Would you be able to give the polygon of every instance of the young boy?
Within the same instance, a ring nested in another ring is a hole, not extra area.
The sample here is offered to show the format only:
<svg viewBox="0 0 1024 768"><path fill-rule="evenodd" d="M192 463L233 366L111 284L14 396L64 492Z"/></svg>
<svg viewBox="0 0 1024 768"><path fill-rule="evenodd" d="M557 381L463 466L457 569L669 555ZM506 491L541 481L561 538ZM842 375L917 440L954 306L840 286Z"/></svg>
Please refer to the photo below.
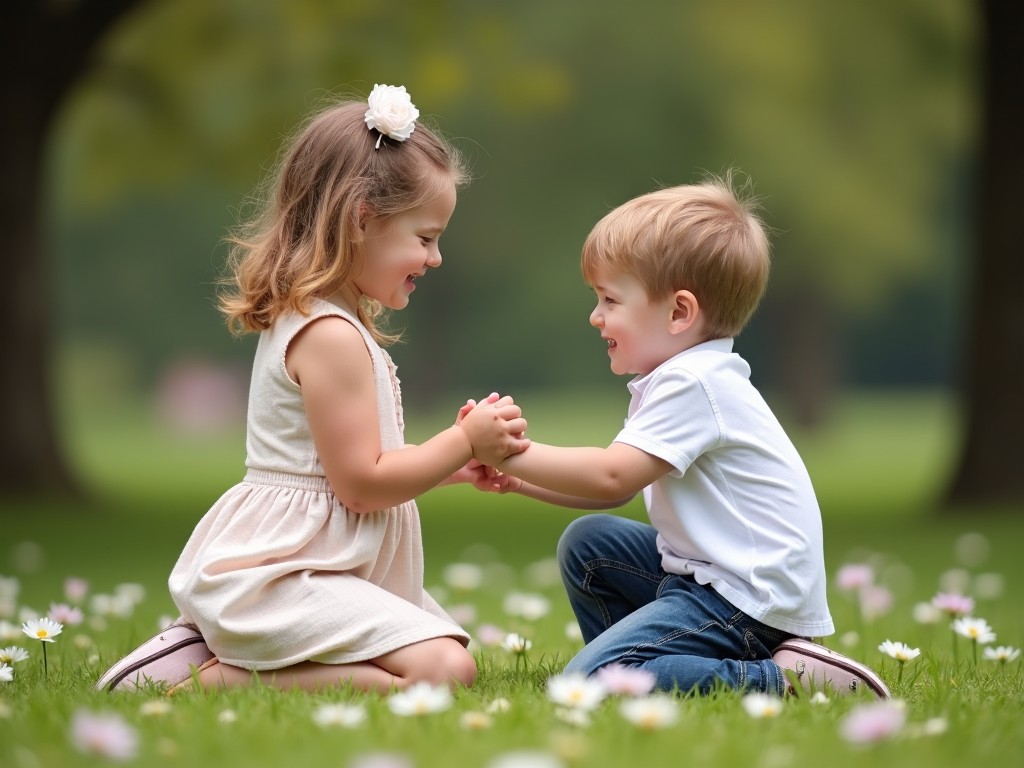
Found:
<svg viewBox="0 0 1024 768"><path fill-rule="evenodd" d="M611 368L616 374L636 374L628 385L632 397L624 427L609 447L558 447L534 442L523 452L498 463L495 490L512 491L562 506L593 509L623 505L642 489L651 525L603 513L575 519L560 538L558 557L568 596L587 643L565 670L589 675L612 663L653 671L659 689L708 692L718 685L782 695L792 690L789 681L842 693L863 689L888 699L886 684L868 668L806 639L835 632L827 603L820 513L810 479L797 451L749 378L749 365L732 351L733 339L746 324L765 290L769 269L769 239L751 204L735 196L730 177L656 191L627 202L604 217L589 235L582 252L583 275L598 297L589 321L607 342Z"/></svg>

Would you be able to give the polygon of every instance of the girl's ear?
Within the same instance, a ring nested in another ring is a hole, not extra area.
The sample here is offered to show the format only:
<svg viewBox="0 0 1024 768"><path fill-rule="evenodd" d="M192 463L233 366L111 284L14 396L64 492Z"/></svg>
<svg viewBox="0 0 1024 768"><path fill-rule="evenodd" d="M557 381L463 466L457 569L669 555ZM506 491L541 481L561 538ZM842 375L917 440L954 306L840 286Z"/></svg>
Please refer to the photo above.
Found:
<svg viewBox="0 0 1024 768"><path fill-rule="evenodd" d="M359 227L361 230L365 230L366 224L369 218L373 216L374 212L372 206L365 201L361 201L358 206L357 214Z"/></svg>
<svg viewBox="0 0 1024 768"><path fill-rule="evenodd" d="M674 334L683 332L691 328L697 321L700 311L699 303L693 293L687 290L678 290L673 296L673 302L670 321L670 332Z"/></svg>

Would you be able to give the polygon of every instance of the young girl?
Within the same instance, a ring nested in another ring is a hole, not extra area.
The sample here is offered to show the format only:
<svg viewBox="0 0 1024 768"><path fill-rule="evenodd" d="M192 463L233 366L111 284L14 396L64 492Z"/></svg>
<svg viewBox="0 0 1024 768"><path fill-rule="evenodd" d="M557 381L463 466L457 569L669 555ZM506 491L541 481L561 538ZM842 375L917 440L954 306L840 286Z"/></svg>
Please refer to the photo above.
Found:
<svg viewBox="0 0 1024 768"><path fill-rule="evenodd" d="M482 448L506 456L525 448L525 421L510 397L471 401L459 411L457 423L418 446L405 445L399 384L392 361L380 345L395 340L376 325L381 311L406 308L417 280L442 263L438 241L452 214L465 173L455 150L414 120L419 116L404 87L377 86L366 103L344 103L316 115L296 137L281 164L273 195L261 216L232 239L233 285L219 303L233 331L260 333L250 386L245 479L222 496L195 529L168 581L182 618L114 666L98 683L99 689L134 688L148 681L188 686L194 668L203 687L249 684L255 675L266 685L311 690L341 683L372 691L387 691L421 681L470 685L477 674L466 635L424 591L421 533L414 497L444 482L489 483L473 454Z"/></svg>

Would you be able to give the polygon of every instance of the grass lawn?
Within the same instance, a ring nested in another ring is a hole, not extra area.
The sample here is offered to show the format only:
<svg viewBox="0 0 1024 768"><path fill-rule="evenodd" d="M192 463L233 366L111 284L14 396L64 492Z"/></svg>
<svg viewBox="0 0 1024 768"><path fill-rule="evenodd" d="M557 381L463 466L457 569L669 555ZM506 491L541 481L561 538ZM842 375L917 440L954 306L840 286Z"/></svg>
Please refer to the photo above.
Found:
<svg viewBox="0 0 1024 768"><path fill-rule="evenodd" d="M937 506L952 455L956 428L947 402L940 396L876 396L845 399L824 431L793 434L818 488L825 521L831 607L838 631L827 643L876 666L903 702L899 734L870 745L851 743L842 733L864 710L864 699L786 700L775 717L753 718L736 692L674 700L675 722L649 731L632 724L620 712L621 697L610 697L585 716L565 716L547 697L545 685L580 645L565 632L573 617L551 570L555 542L573 513L510 496L489 497L463 488L438 489L420 499L430 589L474 634L480 677L474 689L456 692L449 709L415 718L392 714L388 699L339 689L314 695L259 689L165 697L156 692L112 696L92 691L91 684L107 665L157 629L160 617L173 613L165 579L192 527L213 500L242 474L243 442L239 434L195 440L161 434L143 412L126 408L104 413L79 409L70 416L71 449L94 494L81 506L36 500L0 499L0 574L18 583L14 607L45 612L51 602L64 602L64 580L71 575L88 580L91 594L112 594L124 583L141 585L146 595L126 616L105 615L86 597L84 623L66 628L47 649L45 675L40 644L17 632L0 644L21 646L31 657L15 664L12 682L0 682L0 767L91 766L113 759L83 754L71 742L74 716L113 715L138 738L133 764L177 766L492 766L519 756L522 765L632 766L695 765L961 766L969 760L1018 765L1024 752L1024 679L1021 659L1004 665L981 658L986 646L1024 647L1024 615L1018 593L1024 580L1024 563L1018 552L1024 518L1012 510L966 509L940 515ZM620 424L625 402L604 397L521 396L535 440L606 443ZM974 614L987 620L997 634L995 643L979 648L951 631L949 618L924 624L914 609L940 592L962 591L976 599ZM883 592L863 597L841 590L835 574L846 564L868 564ZM523 657L484 643L488 626L526 636L533 644ZM356 727L316 723L326 704L355 706L366 718ZM449 413L408 417L410 441L450 423ZM903 667L877 649L886 639L908 643L922 653ZM510 596L524 595L549 610L531 619L509 612ZM447 568L457 562L484 579L477 588L458 587ZM643 508L635 501L624 513L642 519ZM501 698L508 711L486 713Z"/></svg>

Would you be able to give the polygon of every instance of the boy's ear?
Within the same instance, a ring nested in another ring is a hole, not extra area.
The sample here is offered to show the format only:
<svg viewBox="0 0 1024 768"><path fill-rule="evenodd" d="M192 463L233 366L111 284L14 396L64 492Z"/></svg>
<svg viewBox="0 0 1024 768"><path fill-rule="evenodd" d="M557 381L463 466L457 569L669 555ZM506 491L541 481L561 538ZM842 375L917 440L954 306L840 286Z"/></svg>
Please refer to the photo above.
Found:
<svg viewBox="0 0 1024 768"><path fill-rule="evenodd" d="M697 320L700 312L699 302L691 291L684 290L674 292L670 323L670 332L674 334L683 332L692 327Z"/></svg>

